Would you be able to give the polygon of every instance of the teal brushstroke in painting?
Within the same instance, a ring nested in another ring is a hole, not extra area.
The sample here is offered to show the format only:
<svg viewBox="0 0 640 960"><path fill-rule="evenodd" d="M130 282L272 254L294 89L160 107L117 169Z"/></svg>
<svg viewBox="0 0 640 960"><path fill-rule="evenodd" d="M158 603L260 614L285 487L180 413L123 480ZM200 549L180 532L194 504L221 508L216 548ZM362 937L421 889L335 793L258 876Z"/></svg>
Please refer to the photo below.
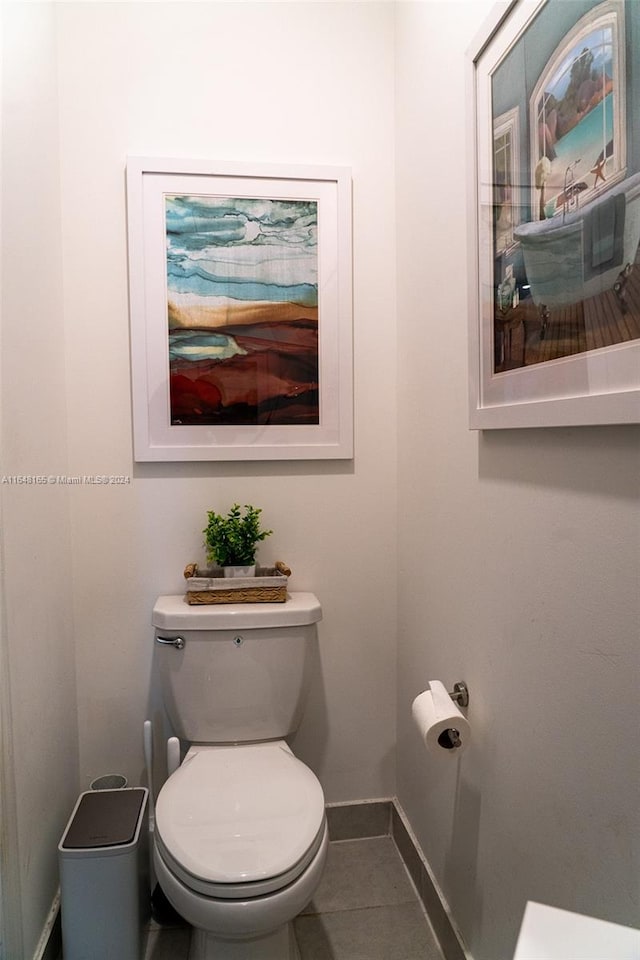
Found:
<svg viewBox="0 0 640 960"><path fill-rule="evenodd" d="M256 301L289 302L315 307L318 303L317 232L317 201L249 198L167 196L165 202L167 249L167 280L169 293L199 297L219 297L246 302Z"/></svg>
<svg viewBox="0 0 640 960"><path fill-rule="evenodd" d="M238 217L255 220L266 225L284 225L293 223L307 217L317 220L317 201L246 198L236 199L224 197L193 197L183 196L167 197L167 226L174 232L190 232L194 229L204 229L213 222L230 217Z"/></svg>
<svg viewBox="0 0 640 960"><path fill-rule="evenodd" d="M209 296L226 297L243 301L266 301L281 302L288 301L309 306L317 306L317 287L309 284L269 284L240 279L215 279L196 269L188 272L168 266L169 289L178 294L193 294L199 296Z"/></svg>
<svg viewBox="0 0 640 960"><path fill-rule="evenodd" d="M239 347L234 337L222 334L202 333L186 330L188 331L171 331L169 338L169 360L185 360L193 362L203 360L220 360L239 355L245 355L246 351Z"/></svg>

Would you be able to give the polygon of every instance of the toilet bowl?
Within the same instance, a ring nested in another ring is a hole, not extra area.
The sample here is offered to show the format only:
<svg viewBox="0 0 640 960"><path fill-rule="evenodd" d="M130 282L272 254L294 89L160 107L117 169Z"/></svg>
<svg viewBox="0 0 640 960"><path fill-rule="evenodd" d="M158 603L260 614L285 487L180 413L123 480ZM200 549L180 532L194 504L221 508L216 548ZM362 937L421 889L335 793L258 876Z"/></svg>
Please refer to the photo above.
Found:
<svg viewBox="0 0 640 960"><path fill-rule="evenodd" d="M312 593L289 594L285 603L232 604L207 608L187 605L183 597L160 597L154 606L155 650L166 709L176 735L189 746L184 760L162 787L156 802L153 859L158 882L174 908L194 927L189 960L300 960L291 921L311 900L320 881L329 844L322 788L314 773L294 755L284 738L298 730L317 652L316 624L321 618L320 603Z"/></svg>
<svg viewBox="0 0 640 960"><path fill-rule="evenodd" d="M313 772L297 759L283 740L263 743L220 746L191 746L183 763L163 786L157 801L154 842L154 863L158 879L171 904L197 931L189 960L226 960L237 957L246 960L292 960L298 955L289 922L308 904L320 880L329 845L322 789Z"/></svg>

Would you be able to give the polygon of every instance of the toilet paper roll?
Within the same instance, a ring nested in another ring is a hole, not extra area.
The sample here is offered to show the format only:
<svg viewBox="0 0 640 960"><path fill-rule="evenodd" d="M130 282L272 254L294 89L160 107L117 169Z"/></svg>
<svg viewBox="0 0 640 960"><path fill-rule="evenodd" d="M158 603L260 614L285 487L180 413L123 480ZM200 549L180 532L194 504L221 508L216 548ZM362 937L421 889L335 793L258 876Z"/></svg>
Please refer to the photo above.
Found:
<svg viewBox="0 0 640 960"><path fill-rule="evenodd" d="M468 722L452 699L441 680L429 681L429 688L416 697L412 705L412 713L414 721L428 749L435 754L458 756L467 748L470 737L470 728Z"/></svg>

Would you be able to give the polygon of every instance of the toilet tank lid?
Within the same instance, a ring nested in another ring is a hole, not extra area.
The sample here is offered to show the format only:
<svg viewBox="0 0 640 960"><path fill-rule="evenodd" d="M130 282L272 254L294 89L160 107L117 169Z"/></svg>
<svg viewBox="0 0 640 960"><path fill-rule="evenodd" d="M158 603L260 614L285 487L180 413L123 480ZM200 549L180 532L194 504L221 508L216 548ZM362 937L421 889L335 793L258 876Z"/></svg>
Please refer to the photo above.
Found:
<svg viewBox="0 0 640 960"><path fill-rule="evenodd" d="M189 605L183 595L160 596L153 607L152 622L154 627L166 630L215 630L261 628L275 628L283 626L297 626L314 624L322 619L322 611L320 603L315 595L309 592L288 592L286 602Z"/></svg>

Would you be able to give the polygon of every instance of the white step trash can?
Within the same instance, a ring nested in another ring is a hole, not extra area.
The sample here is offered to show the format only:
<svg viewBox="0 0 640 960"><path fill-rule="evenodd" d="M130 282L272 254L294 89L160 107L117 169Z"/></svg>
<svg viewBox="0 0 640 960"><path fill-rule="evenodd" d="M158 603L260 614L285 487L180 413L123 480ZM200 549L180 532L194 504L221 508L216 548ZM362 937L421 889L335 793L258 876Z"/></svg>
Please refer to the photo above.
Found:
<svg viewBox="0 0 640 960"><path fill-rule="evenodd" d="M58 847L60 876L63 952L65 960L138 960L142 957L145 928L149 917L148 836L148 791L145 787L84 792L79 797Z"/></svg>

